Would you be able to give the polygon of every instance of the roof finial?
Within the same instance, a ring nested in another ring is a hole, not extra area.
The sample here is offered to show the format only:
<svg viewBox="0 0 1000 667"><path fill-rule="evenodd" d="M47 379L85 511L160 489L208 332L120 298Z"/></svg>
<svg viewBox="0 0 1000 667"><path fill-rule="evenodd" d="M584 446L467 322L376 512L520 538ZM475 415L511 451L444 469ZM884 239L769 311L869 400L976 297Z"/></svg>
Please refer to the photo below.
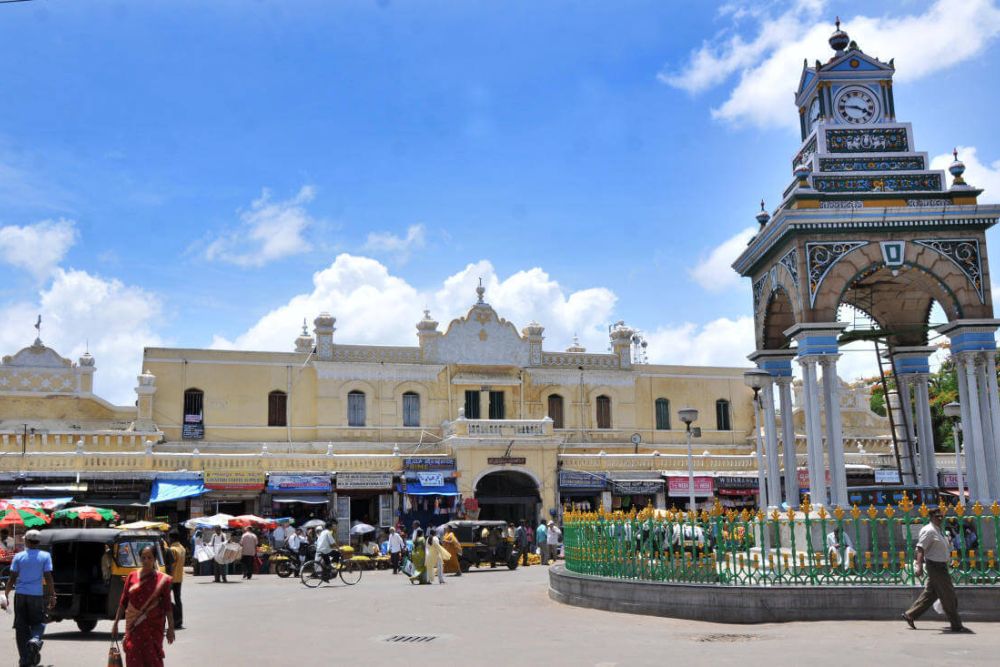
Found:
<svg viewBox="0 0 1000 667"><path fill-rule="evenodd" d="M765 206L765 201L762 199L760 203L760 212L756 215L756 219L760 225L762 227L768 223L770 216L767 212Z"/></svg>
<svg viewBox="0 0 1000 667"><path fill-rule="evenodd" d="M967 183L965 182L963 177L966 167L964 163L958 157L957 146L953 151L954 161L950 164L948 169L954 179L953 182L953 187L967 187Z"/></svg>
<svg viewBox="0 0 1000 667"><path fill-rule="evenodd" d="M955 161L959 160L958 159L958 153L957 148L956 146L953 150L953 156Z"/></svg>
<svg viewBox="0 0 1000 667"><path fill-rule="evenodd" d="M479 280L479 284L477 288L476 287L476 292L478 296L478 304L485 304L484 299L485 289L482 283L482 279L480 276Z"/></svg>
<svg viewBox="0 0 1000 667"><path fill-rule="evenodd" d="M302 335L304 336L308 336L307 320L304 316L302 324Z"/></svg>
<svg viewBox="0 0 1000 667"><path fill-rule="evenodd" d="M835 22L836 29L829 39L830 46L839 54L845 50L850 45L850 39L846 32L841 29L841 23L838 15Z"/></svg>
<svg viewBox="0 0 1000 667"><path fill-rule="evenodd" d="M839 16L836 16L835 23L836 29L839 30L840 30L841 20L840 22Z"/></svg>

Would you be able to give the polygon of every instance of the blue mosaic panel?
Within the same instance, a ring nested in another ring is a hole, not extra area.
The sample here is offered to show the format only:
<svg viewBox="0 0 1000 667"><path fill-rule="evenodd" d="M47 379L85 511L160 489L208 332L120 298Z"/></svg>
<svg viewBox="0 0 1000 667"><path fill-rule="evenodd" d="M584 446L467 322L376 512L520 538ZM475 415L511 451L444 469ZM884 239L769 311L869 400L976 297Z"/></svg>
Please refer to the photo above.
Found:
<svg viewBox="0 0 1000 667"><path fill-rule="evenodd" d="M816 137L814 135L809 141L798 153L795 157L792 165L793 169L800 164L808 163L816 151L817 145Z"/></svg>
<svg viewBox="0 0 1000 667"><path fill-rule="evenodd" d="M826 130L825 135L826 139L827 151L833 153L905 152L909 150L906 132L905 128L870 128L868 129L842 129Z"/></svg>
<svg viewBox="0 0 1000 667"><path fill-rule="evenodd" d="M902 192L925 191L942 191L941 175L937 173L931 174L860 176L813 176L813 187L818 191L824 193L863 192Z"/></svg>
<svg viewBox="0 0 1000 667"><path fill-rule="evenodd" d="M820 158L819 163L820 172L832 172L877 171L881 172L888 171L920 171L926 169L924 157L920 156L898 158Z"/></svg>

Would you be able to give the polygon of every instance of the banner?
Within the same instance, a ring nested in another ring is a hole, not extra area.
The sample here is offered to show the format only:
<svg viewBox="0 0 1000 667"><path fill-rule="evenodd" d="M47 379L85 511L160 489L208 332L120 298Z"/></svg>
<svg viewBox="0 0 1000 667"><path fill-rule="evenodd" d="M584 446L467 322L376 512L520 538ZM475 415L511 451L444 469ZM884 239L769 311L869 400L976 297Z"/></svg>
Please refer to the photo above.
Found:
<svg viewBox="0 0 1000 667"><path fill-rule="evenodd" d="M216 490L245 490L260 491L264 489L265 483L265 473L256 471L204 471L204 485L207 489Z"/></svg>
<svg viewBox="0 0 1000 667"><path fill-rule="evenodd" d="M606 473L592 473L580 471L566 470L559 470L559 488L567 490L573 489L602 491L606 487L607 481Z"/></svg>
<svg viewBox="0 0 1000 667"><path fill-rule="evenodd" d="M344 490L379 490L392 489L393 474L390 472L350 472L348 473L338 473L336 477L336 483L337 489Z"/></svg>
<svg viewBox="0 0 1000 667"><path fill-rule="evenodd" d="M423 472L416 474L421 485L425 487L440 487L444 486L444 474L439 472L437 473L428 473Z"/></svg>
<svg viewBox="0 0 1000 667"><path fill-rule="evenodd" d="M404 470L411 471L441 471L454 470L456 467L456 459L452 457L445 458L439 457L404 457L403 462Z"/></svg>
<svg viewBox="0 0 1000 667"><path fill-rule="evenodd" d="M874 480L876 484L897 484L901 483L899 471L895 469L876 469L874 472ZM953 473L939 473L942 480L946 479L945 475L951 475L952 482L952 486L957 487L957 476ZM939 485L946 486L943 482Z"/></svg>
<svg viewBox="0 0 1000 667"><path fill-rule="evenodd" d="M684 476L672 476L668 478L668 495L672 497L685 497L690 495L689 490L688 477ZM694 496L699 497L713 496L714 484L714 478L709 476L696 476L693 478L694 484Z"/></svg>
<svg viewBox="0 0 1000 667"><path fill-rule="evenodd" d="M329 492L333 489L330 477L326 475L304 475L268 474L267 490L273 492Z"/></svg>
<svg viewBox="0 0 1000 667"><path fill-rule="evenodd" d="M810 480L808 468L798 468L797 473L798 483L801 490L808 491L810 484ZM830 472L827 468L825 471L826 486L827 484L828 488L831 482Z"/></svg>
<svg viewBox="0 0 1000 667"><path fill-rule="evenodd" d="M612 491L614 495L652 495L663 491L664 484L663 481L649 480L614 480L612 483Z"/></svg>

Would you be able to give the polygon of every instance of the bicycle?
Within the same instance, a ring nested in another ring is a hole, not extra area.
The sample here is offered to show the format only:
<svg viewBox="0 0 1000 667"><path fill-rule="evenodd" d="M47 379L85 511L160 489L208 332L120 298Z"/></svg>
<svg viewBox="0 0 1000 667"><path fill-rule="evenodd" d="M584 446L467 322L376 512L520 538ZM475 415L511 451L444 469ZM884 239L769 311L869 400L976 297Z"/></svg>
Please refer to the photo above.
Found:
<svg viewBox="0 0 1000 667"><path fill-rule="evenodd" d="M302 565L300 579L306 587L315 588L324 583L329 583L334 578L338 576L345 585L355 585L361 580L362 572L361 565L352 559L343 560L337 550L330 554L330 564L328 565L321 559L309 560Z"/></svg>

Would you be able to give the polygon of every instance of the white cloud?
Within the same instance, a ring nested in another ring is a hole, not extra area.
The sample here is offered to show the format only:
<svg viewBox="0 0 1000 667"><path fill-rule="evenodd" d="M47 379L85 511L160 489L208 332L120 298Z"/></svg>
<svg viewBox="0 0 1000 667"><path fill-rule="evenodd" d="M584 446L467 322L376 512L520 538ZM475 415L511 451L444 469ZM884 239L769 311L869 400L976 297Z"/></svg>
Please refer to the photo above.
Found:
<svg viewBox="0 0 1000 667"><path fill-rule="evenodd" d="M754 227L748 227L726 240L710 252L708 256L689 271L691 277L703 288L712 292L719 292L739 286L742 279L732 268L732 264L745 248L755 233Z"/></svg>
<svg viewBox="0 0 1000 667"><path fill-rule="evenodd" d="M134 387L140 368L144 346L161 345L162 341L152 330L161 315L161 303L154 294L114 279L107 279L81 271L56 268L51 283L40 291L37 301L6 304L0 310L0 318L7 324L0 329L0 348L10 354L30 344L36 333L32 327L38 314L43 315L41 336L45 344L75 362L88 348L96 360L95 393L114 403L131 406L135 400Z"/></svg>
<svg viewBox="0 0 1000 667"><path fill-rule="evenodd" d="M46 279L58 265L75 242L77 235L73 221L63 219L42 221L31 225L19 226L13 225L0 227L0 261L25 270L30 273L39 281Z"/></svg>
<svg viewBox="0 0 1000 667"><path fill-rule="evenodd" d="M481 277L486 290L486 298L500 314L520 329L534 318L546 327L547 347L554 349L566 346L574 334L579 334L583 343L594 351L604 351L607 345L607 324L611 320L616 296L606 288L590 288L569 293L539 267L520 271L504 279L499 278L490 262L485 260L467 265L464 269L446 278L440 286L422 291L391 274L385 265L371 258L340 254L329 267L314 274L312 290L295 296L263 317L247 331L231 340L220 336L214 338L212 346L218 348L290 350L304 316L310 323L319 312L328 311L337 318L335 340L348 344L416 345L416 325L423 307L429 307L443 331L451 319L465 314L476 298L475 288Z"/></svg>
<svg viewBox="0 0 1000 667"><path fill-rule="evenodd" d="M714 118L733 123L747 123L759 126L798 128L797 117L792 108L791 95L800 75L803 60L827 59L831 54L827 40L833 28L824 17L824 1L816 0L809 2L797 2L776 17L761 15L756 36L748 40L739 35L703 45L692 54L686 67L680 71L661 73L660 80L693 93L721 84L739 71L739 81L722 104L711 111ZM849 17L842 26L865 52L883 60L895 58L900 82L912 81L963 62L979 53L1000 34L1000 13L994 0L938 0L921 14L898 17Z"/></svg>
<svg viewBox="0 0 1000 667"><path fill-rule="evenodd" d="M309 251L312 247L303 235L314 222L304 206L315 197L314 187L306 185L294 197L281 201L272 201L270 190L264 189L260 198L253 201L249 210L240 213L241 223L238 229L220 236L210 243L203 254L209 260L219 260L245 267L259 267L276 260Z"/></svg>
<svg viewBox="0 0 1000 667"><path fill-rule="evenodd" d="M402 237L388 232L373 232L368 234L364 249L369 252L391 255L400 263L406 262L413 251L425 246L425 226L421 224L416 224L408 227L406 236Z"/></svg>
<svg viewBox="0 0 1000 667"><path fill-rule="evenodd" d="M976 147L970 146L957 146L960 160L967 166L963 178L969 185L985 190L979 199L979 203L1000 203L1000 159L988 164L983 163L978 156ZM930 165L931 169L947 170L954 159L952 152L932 157ZM949 185L952 177L948 175Z"/></svg>
<svg viewBox="0 0 1000 667"><path fill-rule="evenodd" d="M675 326L662 327L646 334L649 362L654 363L685 365L715 365L745 367L752 366L746 357L756 349L755 343L753 317L742 316L735 319L720 318L701 325L688 322Z"/></svg>

